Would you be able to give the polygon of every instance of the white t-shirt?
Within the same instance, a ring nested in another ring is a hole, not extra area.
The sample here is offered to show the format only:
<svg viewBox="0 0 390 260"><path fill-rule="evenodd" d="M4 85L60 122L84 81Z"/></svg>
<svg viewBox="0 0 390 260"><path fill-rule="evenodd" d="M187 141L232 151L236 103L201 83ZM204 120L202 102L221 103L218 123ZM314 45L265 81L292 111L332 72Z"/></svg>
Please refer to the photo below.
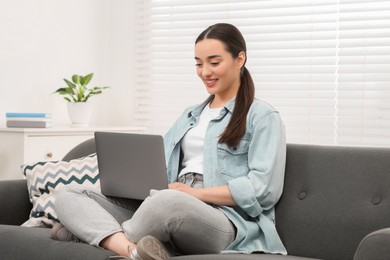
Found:
<svg viewBox="0 0 390 260"><path fill-rule="evenodd" d="M181 143L181 147L184 155L182 162L182 169L179 174L179 177L187 173L192 172L203 174L203 153L204 139L207 128L210 121L215 118L218 117L222 108L210 108L208 103L208 105L206 105L201 114L197 125L188 131L184 137Z"/></svg>

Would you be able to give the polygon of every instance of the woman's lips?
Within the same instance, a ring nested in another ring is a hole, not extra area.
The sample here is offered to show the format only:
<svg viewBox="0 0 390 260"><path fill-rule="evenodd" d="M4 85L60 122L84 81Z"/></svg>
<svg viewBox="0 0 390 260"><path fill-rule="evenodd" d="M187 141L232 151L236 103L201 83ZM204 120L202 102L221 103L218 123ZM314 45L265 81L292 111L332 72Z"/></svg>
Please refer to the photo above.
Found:
<svg viewBox="0 0 390 260"><path fill-rule="evenodd" d="M218 79L205 79L204 81L207 87L212 87L216 84L217 80Z"/></svg>

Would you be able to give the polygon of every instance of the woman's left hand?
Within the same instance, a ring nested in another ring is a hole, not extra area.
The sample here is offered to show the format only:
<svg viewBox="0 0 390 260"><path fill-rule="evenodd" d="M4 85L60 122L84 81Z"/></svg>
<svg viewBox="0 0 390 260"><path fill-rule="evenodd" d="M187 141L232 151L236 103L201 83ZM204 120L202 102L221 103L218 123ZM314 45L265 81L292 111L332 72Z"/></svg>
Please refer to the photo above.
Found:
<svg viewBox="0 0 390 260"><path fill-rule="evenodd" d="M181 191L190 195L194 197L199 198L199 189L193 188L182 183L178 182L176 182L169 184L168 187L170 189Z"/></svg>
<svg viewBox="0 0 390 260"><path fill-rule="evenodd" d="M201 200L207 203L211 203L216 205L220 205L235 206L237 205L233 198L227 185L225 186L214 187L202 188L193 188L182 183L176 182L169 184L169 189L181 191Z"/></svg>

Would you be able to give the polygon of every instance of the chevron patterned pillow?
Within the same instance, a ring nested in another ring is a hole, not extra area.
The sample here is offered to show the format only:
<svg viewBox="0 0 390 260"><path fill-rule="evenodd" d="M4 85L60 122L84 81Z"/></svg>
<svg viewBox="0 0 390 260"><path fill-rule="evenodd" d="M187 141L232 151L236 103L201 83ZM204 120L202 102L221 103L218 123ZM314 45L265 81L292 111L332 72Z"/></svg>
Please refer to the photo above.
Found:
<svg viewBox="0 0 390 260"><path fill-rule="evenodd" d="M29 220L22 224L22 226L36 227L38 226L51 227L59 220L55 211L55 200L57 191L63 186L71 184L80 184L95 188L100 189L100 184L98 168L96 154L92 154L82 158L72 160L68 162L64 161L60 161L38 162L34 164L26 164L21 166L22 172L26 176L29 196L33 206L31 211Z"/></svg>

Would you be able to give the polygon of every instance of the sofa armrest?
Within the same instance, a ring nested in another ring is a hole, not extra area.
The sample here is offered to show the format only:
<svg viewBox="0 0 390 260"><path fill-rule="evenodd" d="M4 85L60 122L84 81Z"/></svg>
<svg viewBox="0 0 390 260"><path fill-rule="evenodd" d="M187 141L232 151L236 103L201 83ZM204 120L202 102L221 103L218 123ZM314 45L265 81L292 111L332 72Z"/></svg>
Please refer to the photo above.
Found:
<svg viewBox="0 0 390 260"><path fill-rule="evenodd" d="M381 260L385 260L389 259L390 253L390 228L385 228L371 233L366 236L360 243L354 257L354 260L366 260L370 259Z"/></svg>
<svg viewBox="0 0 390 260"><path fill-rule="evenodd" d="M32 205L29 199L27 185L27 181L24 179L19 179L17 180L4 180L0 181L0 207L1 211L0 218L0 224L15 225L20 225L28 220Z"/></svg>

